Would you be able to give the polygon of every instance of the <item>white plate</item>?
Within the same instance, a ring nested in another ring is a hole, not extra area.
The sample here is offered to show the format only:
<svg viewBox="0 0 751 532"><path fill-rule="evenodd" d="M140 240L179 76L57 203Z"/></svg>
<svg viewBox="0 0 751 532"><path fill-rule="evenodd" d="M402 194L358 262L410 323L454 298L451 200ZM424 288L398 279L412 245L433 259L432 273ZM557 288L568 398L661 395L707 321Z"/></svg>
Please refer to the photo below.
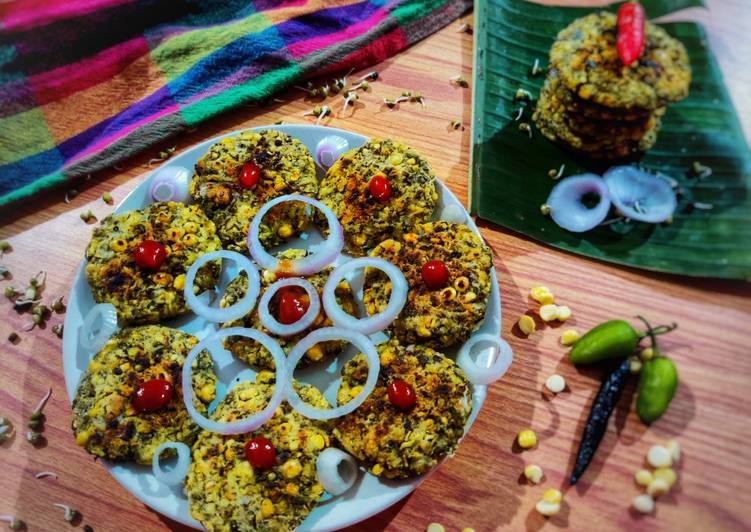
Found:
<svg viewBox="0 0 751 532"><path fill-rule="evenodd" d="M383 480L363 471L356 485L344 495L335 498L325 495L298 530L323 532L342 528L359 522L391 506L415 489L428 475L400 482ZM201 528L200 524L189 516L187 500L180 487L172 489L160 484L154 479L150 468L137 465L104 464L113 477L138 499L156 511L174 520L195 528ZM78 346L78 332L84 317L94 304L91 291L84 273L85 261L81 262L69 296L64 328L63 362L67 393L72 402L79 381L91 355ZM346 139L353 148L368 141L366 137L350 132L327 127L302 125L281 125L254 129L276 129L297 138L306 145L313 155L318 142L326 135L336 134ZM338 375L337 369L351 356L351 352L339 357L323 372L301 372L300 380L318 385L331 402L339 381L331 375ZM219 395L232 383L221 378L240 374L237 380L252 377L254 372L232 358L228 353L220 349L214 349L214 358L218 368L217 374L224 387L218 387ZM492 284L485 319L477 334L487 332L499 337L501 319L500 296L495 270L491 274ZM235 132L219 136L201 143L167 161L159 167L180 166L192 169L199 158L216 142L239 133ZM148 204L148 183L156 169L114 210L118 213L140 208ZM213 326L193 315L167 323L202 338L215 330ZM459 206L466 216L465 223L479 235L477 228L455 196L439 181L437 185L439 197L435 218L439 217L444 206L453 205ZM473 386L473 409L465 429L469 429L484 401L486 393L486 386ZM312 235L307 244L315 242L317 235ZM455 349L445 354L454 357ZM324 172L318 167L319 176Z"/></svg>

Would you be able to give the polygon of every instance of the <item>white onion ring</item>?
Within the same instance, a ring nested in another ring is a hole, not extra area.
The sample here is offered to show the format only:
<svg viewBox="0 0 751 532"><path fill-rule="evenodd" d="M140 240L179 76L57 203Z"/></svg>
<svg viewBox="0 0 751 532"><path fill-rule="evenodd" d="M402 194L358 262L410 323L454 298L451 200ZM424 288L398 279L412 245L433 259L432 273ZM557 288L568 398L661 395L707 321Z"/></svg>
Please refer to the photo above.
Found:
<svg viewBox="0 0 751 532"><path fill-rule="evenodd" d="M156 448L152 460L152 473L158 482L171 486L175 486L181 483L187 474L190 461L190 448L184 443L171 441L163 443ZM172 471L167 472L160 466L160 457L161 453L169 449L174 449L177 453L177 463Z"/></svg>
<svg viewBox="0 0 751 532"><path fill-rule="evenodd" d="M602 178L594 174L581 174L562 179L552 189L546 203L550 209L550 215L554 222L562 228L572 232L586 232L598 226L607 216L611 204L608 188ZM582 203L582 197L588 193L593 193L599 196L599 203L590 209Z"/></svg>
<svg viewBox="0 0 751 532"><path fill-rule="evenodd" d="M279 336L289 336L300 333L312 325L319 313L321 308L320 298L316 289L307 280L300 278L284 278L275 282L266 289L259 303L259 316L262 325L272 333ZM269 305L274 294L280 289L289 286L295 286L303 288L307 294L310 300L309 306L305 314L298 320L291 324L283 324L276 320L269 311Z"/></svg>
<svg viewBox="0 0 751 532"><path fill-rule="evenodd" d="M349 142L341 136L335 135L329 135L320 140L316 148L316 158L320 166L327 169L333 165L336 161L349 147Z"/></svg>
<svg viewBox="0 0 751 532"><path fill-rule="evenodd" d="M186 275L184 289L184 296L187 304L192 311L210 322L218 323L229 322L244 317L253 309L260 291L260 280L258 271L251 261L242 254L227 250L220 250L202 255L191 264ZM193 291L194 282L199 268L208 262L217 259L233 260L240 270L246 272L248 280L248 286L245 294L240 301L226 308L213 307L201 301Z"/></svg>
<svg viewBox="0 0 751 532"><path fill-rule="evenodd" d="M189 190L189 185L191 172L186 168L179 166L170 165L156 171L150 180L149 192L149 196L152 202L171 201L187 203L190 197Z"/></svg>
<svg viewBox="0 0 751 532"><path fill-rule="evenodd" d="M287 356L287 376L289 383L287 390L287 401L297 412L309 419L322 420L334 419L350 413L362 404L375 388L380 368L379 356L374 345L367 336L358 332L337 327L328 327L314 330L297 343ZM368 364L368 375L365 383L360 393L345 404L334 408L322 409L310 406L302 400L292 384L295 368L306 352L312 347L320 342L330 341L333 340L344 340L356 346L366 357Z"/></svg>
<svg viewBox="0 0 751 532"><path fill-rule="evenodd" d="M118 330L117 312L114 306L109 303L101 303L93 306L84 319L79 331L79 344L86 350L97 352L105 345L110 336Z"/></svg>
<svg viewBox="0 0 751 532"><path fill-rule="evenodd" d="M460 349L455 362L463 371L472 384L486 385L496 381L505 374L513 360L513 353L507 342L495 335L487 333L473 335ZM472 355L472 348L479 343L492 344L491 358L484 357L482 361Z"/></svg>
<svg viewBox="0 0 751 532"><path fill-rule="evenodd" d="M399 267L383 259L375 257L362 257L353 259L337 267L330 275L323 289L323 305L327 316L331 319L335 326L366 334L371 334L385 329L398 316L406 302L409 285ZM388 305L385 310L367 318L356 318L344 312L337 302L335 294L336 287L350 271L366 267L375 268L385 273L391 281L392 287Z"/></svg>
<svg viewBox="0 0 751 532"><path fill-rule="evenodd" d="M603 178L608 188L613 205L626 217L633 220L650 223L662 223L672 216L677 206L676 195L668 181L661 176L648 173L634 166L617 166L606 171Z"/></svg>
<svg viewBox="0 0 751 532"><path fill-rule="evenodd" d="M288 378L287 374L285 354L277 342L267 335L255 329L235 327L220 330L211 336L201 341L193 347L184 361L182 375L183 401L189 414L195 423L206 430L225 435L244 434L257 429L272 417L277 409L285 398ZM209 345L214 342L222 340L230 336L240 336L257 341L270 352L274 360L275 366L275 387L268 404L263 410L239 421L227 422L214 421L207 418L197 411L193 403L192 372L192 365L199 353L206 349L210 352Z"/></svg>
<svg viewBox="0 0 751 532"><path fill-rule="evenodd" d="M264 204L251 221L249 228L247 241L250 254L260 267L276 273L280 268L280 264L284 264L284 273L302 276L309 276L319 272L336 260L344 246L344 236L342 227L335 215L329 208L317 200L298 194L292 194L277 197ZM260 226L265 215L270 209L279 204L291 201L301 201L318 209L325 215L329 229L329 236L316 253L297 260L278 259L265 250L259 240Z"/></svg>
<svg viewBox="0 0 751 532"><path fill-rule="evenodd" d="M326 491L332 495L337 496L342 494L349 490L354 484L358 476L358 467L353 457L347 453L334 447L330 447L323 450L318 456L316 460L316 467L318 479Z"/></svg>

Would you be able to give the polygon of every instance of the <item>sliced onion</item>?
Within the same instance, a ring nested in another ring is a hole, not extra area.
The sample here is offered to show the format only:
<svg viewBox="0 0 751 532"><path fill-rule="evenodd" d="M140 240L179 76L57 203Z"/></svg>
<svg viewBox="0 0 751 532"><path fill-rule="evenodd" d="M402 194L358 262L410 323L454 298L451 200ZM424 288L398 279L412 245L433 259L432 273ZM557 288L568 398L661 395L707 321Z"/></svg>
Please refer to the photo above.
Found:
<svg viewBox="0 0 751 532"><path fill-rule="evenodd" d="M505 374L513 360L513 353L507 342L495 335L483 333L474 335L461 347L456 360L457 364L463 371L472 384L486 385L496 381Z"/></svg>
<svg viewBox="0 0 751 532"><path fill-rule="evenodd" d="M250 253L254 259L262 268L275 272L282 270L286 274L305 276L309 276L319 272L332 263L338 258L344 245L344 237L341 225L333 212L319 201L302 195L290 194L291 195L280 196L264 204L251 221L247 241ZM281 203L291 201L301 201L318 209L325 215L329 229L329 236L316 253L297 260L278 259L265 250L259 240L260 226L265 215L270 209Z"/></svg>
<svg viewBox="0 0 751 532"><path fill-rule="evenodd" d="M677 205L676 195L669 181L660 176L648 173L634 166L618 166L609 169L603 177L608 188L611 200L616 208L627 218L638 221L652 223L660 223L665 221L673 215Z"/></svg>
<svg viewBox="0 0 751 532"><path fill-rule="evenodd" d="M94 305L84 318L83 323L79 331L79 344L86 350L97 352L105 345L110 336L118 330L117 312L114 306L108 302Z"/></svg>
<svg viewBox="0 0 751 532"><path fill-rule="evenodd" d="M572 232L584 232L592 229L601 223L607 215L611 204L608 189L603 179L594 174L581 174L575 176L571 176L563 179L556 184L548 197L547 204L550 208L550 215L554 222L562 228ZM592 192L600 198L596 206L589 208L582 203L582 197Z"/></svg>
<svg viewBox="0 0 751 532"><path fill-rule="evenodd" d="M185 443L179 442L165 442L158 446L155 451L152 460L152 473L158 482L171 486L175 486L181 483L187 474L190 461L190 449ZM160 461L160 457L163 452L170 449L176 450L177 456L177 462L174 468L170 471L165 471L161 466Z"/></svg>
<svg viewBox="0 0 751 532"><path fill-rule="evenodd" d="M358 332L337 327L328 327L314 330L297 343L287 356L287 376L289 380L287 402L299 413L308 418L318 420L325 420L337 418L350 413L362 404L375 388L380 368L380 361L375 347L368 337ZM354 345L365 355L368 365L368 375L365 383L360 393L345 404L334 408L322 409L311 406L302 400L292 384L294 376L294 369L307 351L316 344L333 340L343 340Z"/></svg>
<svg viewBox="0 0 751 532"><path fill-rule="evenodd" d="M258 271L251 261L242 254L227 250L220 250L202 255L191 264L186 275L184 289L184 297L191 310L208 321L216 323L229 322L244 317L253 309L260 291L260 280ZM246 273L248 280L248 285L245 295L235 304L225 308L213 307L200 300L194 292L194 283L198 270L207 263L218 259L222 259L234 261L240 270Z"/></svg>
<svg viewBox="0 0 751 532"><path fill-rule="evenodd" d="M330 168L334 163L349 147L349 142L341 136L335 135L327 135L317 144L316 151L316 159L323 168Z"/></svg>
<svg viewBox="0 0 751 532"><path fill-rule="evenodd" d="M409 285L400 269L393 264L383 259L374 257L363 257L353 259L337 267L330 275L323 289L323 304L326 314L336 326L365 334L370 334L383 330L390 325L399 314L406 302ZM358 319L345 312L339 305L336 299L335 291L338 284L353 270L366 267L375 268L385 273L391 281L392 287L388 304L385 310L370 317Z"/></svg>
<svg viewBox="0 0 751 532"><path fill-rule="evenodd" d="M307 280L300 278L285 278L275 282L266 289L259 303L259 314L262 325L272 333L281 336L289 336L300 333L313 324L320 311L321 305L317 290ZM292 324L282 324L274 318L269 310L269 305L274 294L280 289L289 286L297 286L303 288L306 292L310 300L308 309L302 317Z"/></svg>
<svg viewBox="0 0 751 532"><path fill-rule="evenodd" d="M451 223L466 223L466 213L463 208L458 205L454 204L450 204L443 207L441 211L439 216L440 220L445 221Z"/></svg>
<svg viewBox="0 0 751 532"><path fill-rule="evenodd" d="M333 447L330 447L323 450L316 459L317 478L326 491L332 495L337 496L342 494L349 490L354 484L358 476L358 467L356 462L352 456L345 452Z"/></svg>
<svg viewBox="0 0 751 532"><path fill-rule="evenodd" d="M187 203L190 197L189 190L189 185L191 173L186 167L170 165L156 171L151 178L149 189L149 196L152 202L170 201Z"/></svg>
<svg viewBox="0 0 751 532"><path fill-rule="evenodd" d="M225 435L242 434L250 432L258 428L271 418L285 397L288 379L284 352L276 341L267 335L255 329L235 327L220 330L208 338L201 341L193 347L184 361L182 377L183 400L187 410L193 421L205 430ZM238 421L228 422L214 421L207 418L197 411L193 403L192 372L192 364L204 349L211 353L209 346L230 336L241 336L256 341L269 351L275 362L275 387L268 404L263 410Z"/></svg>

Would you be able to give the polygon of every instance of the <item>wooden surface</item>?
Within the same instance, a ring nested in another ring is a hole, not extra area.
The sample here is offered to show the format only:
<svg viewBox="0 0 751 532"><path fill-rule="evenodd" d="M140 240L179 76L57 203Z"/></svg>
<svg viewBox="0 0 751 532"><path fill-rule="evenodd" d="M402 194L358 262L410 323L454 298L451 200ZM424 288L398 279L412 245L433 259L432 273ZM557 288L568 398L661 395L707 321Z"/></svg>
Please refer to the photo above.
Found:
<svg viewBox="0 0 751 532"><path fill-rule="evenodd" d="M602 264L544 247L483 222L480 229L495 252L495 266L502 286L503 334L515 351L515 362L503 380L491 386L485 406L458 451L408 499L351 530L421 530L431 521L443 523L449 531L471 525L476 531L569 528L573 530L737 530L751 528L748 474L751 469L750 349L751 291L748 285L656 275ZM68 530L54 502L70 503L96 531L183 529L146 508L119 485L73 441L61 366L61 343L48 328L63 319L54 315L45 331L21 332L30 316L16 314L4 297L0 303L0 414L13 420L19 434L0 448L0 513L13 513L25 520L31 530ZM606 319L643 313L656 323L678 321L680 329L662 340L663 350L675 360L682 380L668 415L647 429L628 408L635 388L629 387L592 466L574 490L566 482L590 400L598 387L599 374L593 370L580 372L568 363L557 340L562 328L543 327L529 338L521 338L514 326L518 316L536 307L526 298L529 288L540 281L553 288L559 301L572 307L575 316L566 324L583 331ZM438 175L466 203L469 131L452 131L448 122L457 118L470 125L470 92L448 84L450 75L471 75L471 36L457 32L458 22L378 67L381 78L350 114L330 119L325 123L364 134L399 137L425 154ZM79 219L79 212L90 208L100 219L113 209L98 198L109 190L117 203L134 188L147 170L143 164L162 148L176 144L178 152L204 139L226 131L283 120L292 124L309 122L300 115L313 106L293 91L279 96L287 102L270 108L244 108L217 118L199 130L159 146L115 170L103 172L76 186L82 193L67 206L63 201L64 191L55 191L33 200L1 218L0 239L10 240L14 249L1 260L14 274L13 284L24 284L40 267L49 271L45 301L67 293L92 229ZM706 24L747 135L751 138L751 48L745 25L751 14L747 0L712 0L712 13L693 11ZM637 516L629 510L630 500L640 492L631 479L650 445L677 437L684 450L677 487L659 502L654 516ZM23 439L29 412L50 385L54 393L46 409L46 446L35 450ZM562 489L565 500L561 514L547 521L534 511L534 504L548 486ZM426 96L428 109L410 103L392 112L379 104L382 97L398 95L403 90L419 90ZM536 450L520 452L512 445L516 432L531 426L541 440ZM543 383L553 372L565 376L569 390L552 399L541 392ZM542 486L529 486L519 477L526 463L540 464L547 476ZM60 478L38 480L32 475L43 470L56 471ZM16 347L5 341L11 331L19 331L23 339Z"/></svg>

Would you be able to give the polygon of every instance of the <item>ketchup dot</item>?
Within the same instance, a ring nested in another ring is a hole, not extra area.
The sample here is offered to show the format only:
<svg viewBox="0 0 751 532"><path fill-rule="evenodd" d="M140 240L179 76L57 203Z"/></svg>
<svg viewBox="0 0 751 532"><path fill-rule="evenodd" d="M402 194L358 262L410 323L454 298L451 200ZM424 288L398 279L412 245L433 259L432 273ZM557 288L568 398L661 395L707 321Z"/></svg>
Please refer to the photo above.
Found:
<svg viewBox="0 0 751 532"><path fill-rule="evenodd" d="M388 179L381 175L376 175L369 181L369 190L372 197L373 197L381 203L385 203L392 195L392 189Z"/></svg>
<svg viewBox="0 0 751 532"><path fill-rule="evenodd" d="M253 467L259 469L270 469L274 465L276 457L275 449L270 440L262 436L257 436L246 442L244 447L246 459L250 462Z"/></svg>
<svg viewBox="0 0 751 532"><path fill-rule="evenodd" d="M164 379L151 379L141 384L136 391L132 401L133 407L140 412L145 412L154 411L164 407L170 402L174 395L174 388L170 382Z"/></svg>
<svg viewBox="0 0 751 532"><path fill-rule="evenodd" d="M387 389L389 401L395 406L401 410L406 411L410 410L416 405L416 397L415 392L412 386L402 379L395 379L389 383Z"/></svg>
<svg viewBox="0 0 751 532"><path fill-rule="evenodd" d="M143 240L133 252L133 259L139 268L151 270L157 269L165 262L167 255L166 248L160 243L153 240Z"/></svg>
<svg viewBox="0 0 751 532"><path fill-rule="evenodd" d="M277 319L280 323L288 325L296 322L304 316L309 307L309 302L305 291L294 287L283 287L274 295L277 303Z"/></svg>
<svg viewBox="0 0 751 532"><path fill-rule="evenodd" d="M257 184L260 178L261 170L256 163L252 161L248 161L243 164L238 181L241 186L246 189L254 188Z"/></svg>
<svg viewBox="0 0 751 532"><path fill-rule="evenodd" d="M433 290L443 288L447 283L449 279L449 271L443 262L439 260L433 260L426 263L422 266L421 273L423 280L428 287Z"/></svg>

